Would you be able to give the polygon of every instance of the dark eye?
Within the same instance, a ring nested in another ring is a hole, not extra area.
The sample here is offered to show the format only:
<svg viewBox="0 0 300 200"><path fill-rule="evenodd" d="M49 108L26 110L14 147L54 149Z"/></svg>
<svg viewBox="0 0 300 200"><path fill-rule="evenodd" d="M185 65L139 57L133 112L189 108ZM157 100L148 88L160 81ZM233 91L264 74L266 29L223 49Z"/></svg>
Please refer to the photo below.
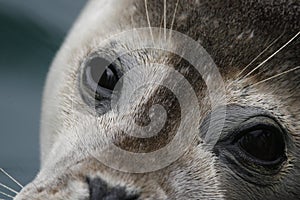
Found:
<svg viewBox="0 0 300 200"><path fill-rule="evenodd" d="M276 128L258 125L245 131L244 130L242 136L237 142L242 151L243 151L248 155L246 156L250 156L255 160L265 162L275 162L281 160L284 155L285 143L281 131Z"/></svg>
<svg viewBox="0 0 300 200"><path fill-rule="evenodd" d="M241 178L241 181L246 181L255 185L272 185L282 177L285 168L288 164L288 157L292 143L290 136L287 134L288 132L280 122L272 114L265 110L257 107L243 106L232 104L227 106L225 123L222 127L222 131L218 140L212 150L219 159L221 163L228 167L237 177ZM210 125L204 118L200 130L205 133L208 131L208 127L218 127L219 121L213 121ZM215 115L211 115L208 119L216 119Z"/></svg>
<svg viewBox="0 0 300 200"><path fill-rule="evenodd" d="M95 101L96 100L106 100L110 99L113 91L121 76L121 73L115 63L112 63L105 59L100 57L95 57L85 63L83 75L83 82L86 87L86 88L90 90L90 93L94 94Z"/></svg>

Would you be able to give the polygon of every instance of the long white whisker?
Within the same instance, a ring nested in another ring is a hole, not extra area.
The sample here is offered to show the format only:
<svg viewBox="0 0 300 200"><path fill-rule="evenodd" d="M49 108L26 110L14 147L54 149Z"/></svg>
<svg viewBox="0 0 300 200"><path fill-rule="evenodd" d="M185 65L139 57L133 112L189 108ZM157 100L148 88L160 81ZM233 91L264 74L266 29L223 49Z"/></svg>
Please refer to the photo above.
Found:
<svg viewBox="0 0 300 200"><path fill-rule="evenodd" d="M164 19L161 19L159 33L159 39L161 39L162 26L163 20Z"/></svg>
<svg viewBox="0 0 300 200"><path fill-rule="evenodd" d="M261 63L251 71L243 77L243 79L249 76L255 71L259 68L269 60L272 58L279 52L284 48L296 38L300 33L300 31L294 36L286 43L274 53Z"/></svg>
<svg viewBox="0 0 300 200"><path fill-rule="evenodd" d="M175 22L177 10L179 2L179 0L177 0L175 7L174 13L172 18L171 27L170 25L170 30L172 30ZM169 41L172 35L172 31L170 31L169 36Z"/></svg>
<svg viewBox="0 0 300 200"><path fill-rule="evenodd" d="M0 190L0 194L1 194L7 197L14 199L14 197L8 194L1 191Z"/></svg>
<svg viewBox="0 0 300 200"><path fill-rule="evenodd" d="M23 189L24 186L21 184L15 179L10 175L2 168L0 168L0 171L6 175L8 177L19 186Z"/></svg>
<svg viewBox="0 0 300 200"><path fill-rule="evenodd" d="M166 42L166 31L167 25L166 22L167 24L166 20L167 16L166 17L167 9L167 4L166 0L164 0L164 39Z"/></svg>
<svg viewBox="0 0 300 200"><path fill-rule="evenodd" d="M151 36L153 44L154 44L154 39L151 25L149 15L147 3L147 0L145 0L145 7L147 19L148 24L150 31Z"/></svg>
<svg viewBox="0 0 300 200"><path fill-rule="evenodd" d="M284 35L284 31L282 34L273 41L259 54L246 66L245 66L241 72L236 76L239 77L240 77L242 73L250 67L248 66L250 66L262 55L272 46Z"/></svg>
<svg viewBox="0 0 300 200"><path fill-rule="evenodd" d="M1 183L0 182L0 186L16 194L18 194L18 192L11 188Z"/></svg>
<svg viewBox="0 0 300 200"><path fill-rule="evenodd" d="M298 66L292 69L288 70L287 70L279 74L275 75L263 80L256 83L250 86L254 86L265 82L278 77L291 72L296 70L300 69L300 66Z"/></svg>

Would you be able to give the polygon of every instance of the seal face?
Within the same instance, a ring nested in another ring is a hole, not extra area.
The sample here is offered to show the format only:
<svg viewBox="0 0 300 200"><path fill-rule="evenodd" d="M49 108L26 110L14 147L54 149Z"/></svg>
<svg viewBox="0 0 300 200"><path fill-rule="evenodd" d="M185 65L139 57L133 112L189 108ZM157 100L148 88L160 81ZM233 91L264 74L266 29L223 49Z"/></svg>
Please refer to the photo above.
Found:
<svg viewBox="0 0 300 200"><path fill-rule="evenodd" d="M135 200L146 199L297 199L300 194L300 123L300 104L298 100L300 92L300 52L299 47L300 23L299 16L300 6L297 1L197 1L166 1L96 0L88 3L53 62L48 75L44 95L41 125L41 169L37 177L16 196L15 200L32 199L70 199L74 200L97 199Z"/></svg>

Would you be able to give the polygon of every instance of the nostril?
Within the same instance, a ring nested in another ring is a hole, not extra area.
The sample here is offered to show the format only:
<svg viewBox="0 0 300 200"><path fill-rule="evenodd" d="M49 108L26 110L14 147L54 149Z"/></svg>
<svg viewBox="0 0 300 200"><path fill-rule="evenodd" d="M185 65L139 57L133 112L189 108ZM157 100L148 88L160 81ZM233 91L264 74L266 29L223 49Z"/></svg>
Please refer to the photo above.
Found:
<svg viewBox="0 0 300 200"><path fill-rule="evenodd" d="M123 200L138 200L139 196L138 194L134 194L130 196L128 196Z"/></svg>
<svg viewBox="0 0 300 200"><path fill-rule="evenodd" d="M92 179L91 178L87 178L87 182L89 186L90 200L136 200L140 197L139 196L138 194L128 194L126 190L126 188L118 186L114 187L108 187L107 183L101 179L100 178L96 178Z"/></svg>
<svg viewBox="0 0 300 200"><path fill-rule="evenodd" d="M98 200L103 198L106 193L107 189L108 191L107 184L105 182L98 178L94 179L87 178L87 182L89 186L90 200Z"/></svg>

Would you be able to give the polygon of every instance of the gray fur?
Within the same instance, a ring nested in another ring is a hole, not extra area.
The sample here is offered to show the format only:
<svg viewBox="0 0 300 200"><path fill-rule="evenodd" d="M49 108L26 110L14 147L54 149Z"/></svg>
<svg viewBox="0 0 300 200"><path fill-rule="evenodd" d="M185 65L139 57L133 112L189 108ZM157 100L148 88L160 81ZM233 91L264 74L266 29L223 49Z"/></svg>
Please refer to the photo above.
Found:
<svg viewBox="0 0 300 200"><path fill-rule="evenodd" d="M97 49L104 49L97 45L112 34L131 29L148 26L144 1L114 0L90 1L73 28L53 63L48 76L44 96L41 131L41 151L42 168L36 179L17 196L15 200L32 199L89 199L89 192L86 177L102 178L109 186L124 188L129 192L140 193L140 199L282 199L297 199L300 195L300 94L300 69L252 87L257 82L300 65L299 37L249 77L238 80L238 73L272 42L282 34L281 38L242 75L247 73L279 48L300 30L300 6L298 0L249 0L243 1L227 0L223 1L213 0L180 0L173 29L183 33L197 41L207 50L217 65L225 82L227 103L229 108L227 121L221 138L231 133L231 128L254 113L263 113L270 116L280 123L287 135L287 160L276 175L266 176L256 173L250 181L224 159L224 153L206 149L202 139L205 129L205 121L211 112L205 84L202 79L187 62L177 56L160 52L145 51L141 53L131 52L130 57L134 58L125 63L144 63L147 68L153 62L167 64L181 72L194 87L201 107L201 116L190 118L193 122L201 124L199 136L183 156L171 165L158 171L142 174L124 173L107 167L93 158L88 152L97 153L113 140L122 148L136 152L148 152L159 148L167 143L175 132L180 119L178 103L168 91L157 87L149 89L142 100L138 99L131 113L142 124L147 122L146 113L150 103L159 103L168 107L171 118L162 133L150 142L128 138L117 131L118 115L92 116L80 94L79 83L81 64ZM148 9L151 26L160 27L163 23L163 1L148 0ZM167 28L170 28L176 2L169 0L167 4ZM106 44L116 51L127 47L121 47L116 44ZM129 131L132 124L128 122ZM111 4L113 8L104 6ZM154 80L159 73L153 75Z"/></svg>

